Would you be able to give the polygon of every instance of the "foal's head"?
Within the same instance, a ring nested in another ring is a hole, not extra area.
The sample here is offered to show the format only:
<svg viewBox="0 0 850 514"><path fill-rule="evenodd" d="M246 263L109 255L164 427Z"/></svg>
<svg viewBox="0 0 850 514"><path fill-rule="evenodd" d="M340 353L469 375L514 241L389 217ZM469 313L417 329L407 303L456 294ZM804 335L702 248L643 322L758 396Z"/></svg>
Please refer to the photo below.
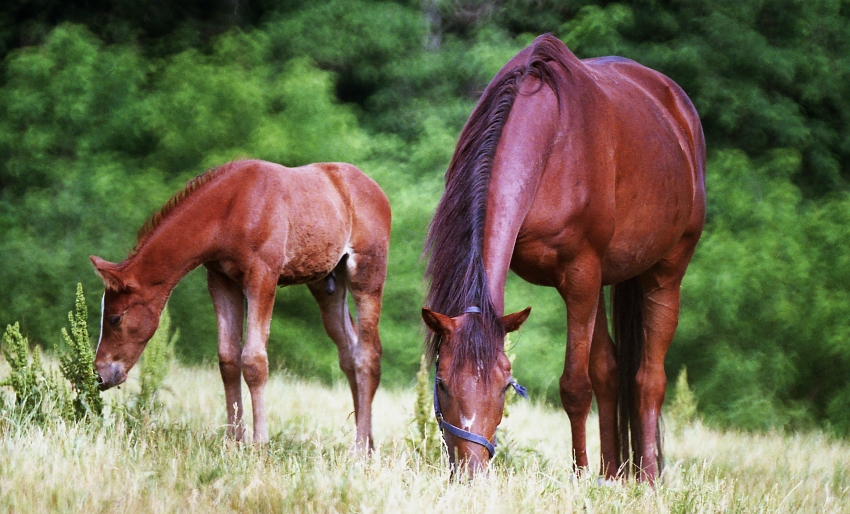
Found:
<svg viewBox="0 0 850 514"><path fill-rule="evenodd" d="M150 291L142 290L137 280L126 273L116 264L104 260L95 256L89 257L106 286L102 302L101 332L95 357L95 364L102 390L121 384L126 380L128 372L138 360L145 346L157 329L164 304L163 300L151 296Z"/></svg>
<svg viewBox="0 0 850 514"><path fill-rule="evenodd" d="M490 342L499 348L496 359L490 369L485 369L480 363L467 359L458 360L461 330L475 313L466 313L456 317L451 317L423 308L422 315L427 326L442 337L436 360L435 396L434 400L438 418L442 417L443 434L453 469L459 464L466 464L472 472L485 468L491 457L492 446L489 450L486 442L494 444L496 429L502 420L506 391L516 384L511 375L511 364L503 350L503 341ZM501 317L506 333L517 330L527 318L530 312L529 307L523 311Z"/></svg>

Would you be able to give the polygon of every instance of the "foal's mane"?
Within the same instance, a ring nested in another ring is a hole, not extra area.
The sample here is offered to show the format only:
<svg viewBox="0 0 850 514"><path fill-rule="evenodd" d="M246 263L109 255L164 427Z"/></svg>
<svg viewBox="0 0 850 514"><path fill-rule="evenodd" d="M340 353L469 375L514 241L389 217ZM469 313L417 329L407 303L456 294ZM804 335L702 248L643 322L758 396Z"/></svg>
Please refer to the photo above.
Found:
<svg viewBox="0 0 850 514"><path fill-rule="evenodd" d="M540 80L540 87L549 86L560 100L561 84L552 63L566 70L567 50L563 43L553 36L546 34L536 38L527 63L510 69L487 87L463 129L445 177L446 188L430 224L424 251L427 256L426 277L431 280L425 302L432 310L453 317L461 315L470 307L478 307L482 313L470 315L457 334L457 345L452 362L452 374L468 362L490 370L502 348L506 329L491 302L482 252L488 188L496 149L513 104L525 79L531 76ZM433 362L439 351L442 335L429 331L425 341L427 357ZM489 373L482 373L485 380Z"/></svg>
<svg viewBox="0 0 850 514"><path fill-rule="evenodd" d="M169 217L175 210L180 205L188 198L234 167L235 162L231 162L226 164L210 169L190 180L184 188L175 194L156 212L142 225L137 234L137 243L130 255L137 253L148 240L156 231L163 221Z"/></svg>

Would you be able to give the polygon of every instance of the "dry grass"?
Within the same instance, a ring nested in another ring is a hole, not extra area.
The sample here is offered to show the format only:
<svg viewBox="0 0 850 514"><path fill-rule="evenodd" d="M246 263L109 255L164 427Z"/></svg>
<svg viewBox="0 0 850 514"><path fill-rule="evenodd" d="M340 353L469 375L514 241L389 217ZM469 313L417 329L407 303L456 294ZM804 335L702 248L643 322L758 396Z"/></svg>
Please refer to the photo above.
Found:
<svg viewBox="0 0 850 514"><path fill-rule="evenodd" d="M110 419L98 428L69 424L38 427L6 417L0 420L0 512L232 512L236 511L357 512L436 512L850 512L850 445L816 434L801 435L720 433L697 424L669 433L666 445L668 464L663 481L655 490L630 482L614 486L598 486L594 475L575 479L570 472L569 430L565 413L547 406L525 401L515 405L500 431L501 444L508 447L511 458L501 460L488 475L467 483L451 482L444 463L425 460L406 443L413 417L414 392L380 390L375 402L376 452L366 458L350 451L354 435L350 394L344 385L328 388L276 373L266 389L272 443L262 448L232 443L223 437L223 393L217 371L209 368L176 368L169 377L164 411L142 424ZM126 389L105 395L117 402ZM591 440L589 450L598 455L598 440Z"/></svg>

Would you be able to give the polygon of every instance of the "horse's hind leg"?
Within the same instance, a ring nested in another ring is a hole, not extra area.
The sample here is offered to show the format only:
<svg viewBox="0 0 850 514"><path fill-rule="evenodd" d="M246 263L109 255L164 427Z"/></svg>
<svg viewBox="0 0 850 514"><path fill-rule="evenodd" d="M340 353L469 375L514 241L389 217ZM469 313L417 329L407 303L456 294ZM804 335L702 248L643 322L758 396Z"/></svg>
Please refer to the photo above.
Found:
<svg viewBox="0 0 850 514"><path fill-rule="evenodd" d="M614 345L608 330L604 294L600 291L590 355L590 376L597 402L599 419L601 451L601 475L608 479L614 478L618 471L619 465L617 433L617 403L618 387L617 364Z"/></svg>
<svg viewBox="0 0 850 514"><path fill-rule="evenodd" d="M325 330L338 347L340 367L348 379L354 403L356 427L356 446L361 449L372 448L371 415L371 404L380 379L380 368L381 346L377 327L381 306L381 294L383 286L383 273L379 273L379 281L368 274L374 270L366 270L356 262L357 257L352 256L339 264L335 270L335 287L330 288L325 280L307 284L319 305ZM357 312L356 326L348 310L346 299L346 288L351 290Z"/></svg>
<svg viewBox="0 0 850 514"><path fill-rule="evenodd" d="M678 324L680 301L680 285L687 265L693 253L695 241L684 238L666 257L640 276L641 285L644 293L643 324L645 339L643 351L635 380L637 410L639 427L639 442L632 444L639 444L641 457L639 479L654 482L662 470L662 458L661 437L658 424L667 384L664 366L664 361Z"/></svg>
<svg viewBox="0 0 850 514"><path fill-rule="evenodd" d="M243 438L244 432L242 420L243 410L241 388L241 360L243 329L245 310L245 297L239 285L221 272L207 267L207 275L208 287L213 303L216 315L218 328L218 354L220 371L224 386L227 412L228 434L240 442Z"/></svg>

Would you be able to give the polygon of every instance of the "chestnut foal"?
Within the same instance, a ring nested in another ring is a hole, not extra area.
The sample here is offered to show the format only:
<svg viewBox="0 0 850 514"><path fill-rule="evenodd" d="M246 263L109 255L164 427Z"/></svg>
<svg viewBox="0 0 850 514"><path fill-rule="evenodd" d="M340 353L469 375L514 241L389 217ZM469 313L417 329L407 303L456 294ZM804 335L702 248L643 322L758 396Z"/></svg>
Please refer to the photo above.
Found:
<svg viewBox="0 0 850 514"><path fill-rule="evenodd" d="M350 163L322 163L293 168L256 160L232 162L196 177L141 228L135 250L118 265L94 256L90 258L105 285L100 335L95 362L103 390L122 383L158 326L161 313L172 290L187 273L203 263L217 319L219 367L224 384L229 433L238 440L243 439L241 375L249 387L253 412L253 442L268 442L263 390L268 377L267 342L277 286L306 284L319 305L324 328L338 348L340 366L349 380L354 402L357 448L372 448L371 404L380 379L381 345L378 330L390 232L391 215L388 200L377 184ZM346 302L347 291L352 294L357 315L353 320Z"/></svg>

